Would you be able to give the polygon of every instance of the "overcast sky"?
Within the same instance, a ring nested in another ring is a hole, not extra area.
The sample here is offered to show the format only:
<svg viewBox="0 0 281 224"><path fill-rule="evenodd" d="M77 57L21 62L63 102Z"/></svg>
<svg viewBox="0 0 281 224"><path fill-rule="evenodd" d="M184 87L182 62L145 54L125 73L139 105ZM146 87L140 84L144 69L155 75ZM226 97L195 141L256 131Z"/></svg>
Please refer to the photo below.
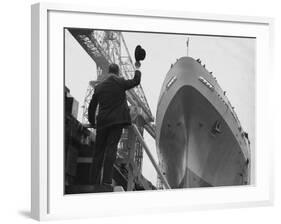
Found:
<svg viewBox="0 0 281 224"><path fill-rule="evenodd" d="M146 58L141 67L142 73L142 79L141 83L152 112L156 116L157 104L162 84L171 65L176 59L187 55L186 41L189 37L189 48L188 53L191 57L201 59L207 70L212 71L222 89L227 92L227 96L234 107L243 128L249 135L252 151L255 147L255 59L255 54L256 44L255 39L242 38L218 37L187 35L161 34L122 32L131 56L133 56L135 47L140 44L146 51ZM89 81L96 79L96 64L72 36L68 31L66 31L65 40L65 84L70 90L71 95L73 95L79 103L79 120L81 120L83 103ZM156 185L156 173L144 152L143 174ZM146 133L145 138L156 160L157 158L155 141Z"/></svg>

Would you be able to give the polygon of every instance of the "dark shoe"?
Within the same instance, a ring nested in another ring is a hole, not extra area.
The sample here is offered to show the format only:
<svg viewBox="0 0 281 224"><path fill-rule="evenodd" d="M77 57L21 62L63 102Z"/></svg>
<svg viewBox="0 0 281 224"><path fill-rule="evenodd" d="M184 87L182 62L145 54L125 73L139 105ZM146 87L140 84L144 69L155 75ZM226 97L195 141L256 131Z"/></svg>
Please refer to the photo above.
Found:
<svg viewBox="0 0 281 224"><path fill-rule="evenodd" d="M108 190L105 192L113 192L113 188L112 184L103 183L102 185L104 188L104 189Z"/></svg>
<svg viewBox="0 0 281 224"><path fill-rule="evenodd" d="M99 185L94 185L94 191L95 193L106 192L113 192L113 187L109 184L103 184Z"/></svg>

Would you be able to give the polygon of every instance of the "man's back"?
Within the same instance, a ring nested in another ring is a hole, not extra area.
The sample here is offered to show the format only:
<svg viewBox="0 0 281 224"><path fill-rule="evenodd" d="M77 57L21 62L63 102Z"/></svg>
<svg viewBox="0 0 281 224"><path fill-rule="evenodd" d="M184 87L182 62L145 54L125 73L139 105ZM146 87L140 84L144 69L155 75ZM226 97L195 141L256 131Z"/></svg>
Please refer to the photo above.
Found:
<svg viewBox="0 0 281 224"><path fill-rule="evenodd" d="M134 78L130 80L126 80L113 74L111 75L105 80L97 86L90 105L93 104L94 112L96 109L96 105L99 104L99 110L97 118L97 129L102 128L114 125L121 125L125 126L131 124L129 109L128 104L127 106L126 90L130 89L138 85L140 82L141 73L138 70L135 74Z"/></svg>

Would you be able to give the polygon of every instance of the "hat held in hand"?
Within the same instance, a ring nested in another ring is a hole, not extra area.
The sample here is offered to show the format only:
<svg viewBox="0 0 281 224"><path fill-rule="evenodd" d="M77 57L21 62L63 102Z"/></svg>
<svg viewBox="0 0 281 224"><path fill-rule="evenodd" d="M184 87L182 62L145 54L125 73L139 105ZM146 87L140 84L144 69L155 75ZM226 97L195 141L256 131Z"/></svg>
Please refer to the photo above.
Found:
<svg viewBox="0 0 281 224"><path fill-rule="evenodd" d="M141 64L140 61L144 60L146 55L146 51L139 45L135 48L135 59L136 63L135 64L136 68L139 68Z"/></svg>

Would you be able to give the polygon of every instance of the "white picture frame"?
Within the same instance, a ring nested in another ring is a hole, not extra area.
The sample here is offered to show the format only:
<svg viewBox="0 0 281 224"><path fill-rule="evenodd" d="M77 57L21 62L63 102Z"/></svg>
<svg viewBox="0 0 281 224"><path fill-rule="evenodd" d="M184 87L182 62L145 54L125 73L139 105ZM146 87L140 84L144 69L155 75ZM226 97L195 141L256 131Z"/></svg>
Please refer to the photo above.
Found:
<svg viewBox="0 0 281 224"><path fill-rule="evenodd" d="M136 10L116 9L104 9L86 6L43 3L32 5L32 41L32 144L31 153L32 157L31 210L32 217L38 220L125 215L129 214L163 212L182 211L197 209L239 207L269 205L273 204L273 148L271 138L270 129L273 122L268 104L271 94L270 87L272 79L269 74L273 74L271 61L273 48L273 19L269 18L206 14L197 13ZM233 36L255 36L257 40L256 97L256 135L255 172L256 176L254 184L248 186L174 190L151 192L137 192L106 194L63 195L62 152L62 134L63 118L62 113L56 113L62 111L63 85L62 61L63 47L63 27L93 27L93 21L98 28L116 29L177 32L187 24L191 27L193 33ZM57 95L62 94L61 100Z"/></svg>

